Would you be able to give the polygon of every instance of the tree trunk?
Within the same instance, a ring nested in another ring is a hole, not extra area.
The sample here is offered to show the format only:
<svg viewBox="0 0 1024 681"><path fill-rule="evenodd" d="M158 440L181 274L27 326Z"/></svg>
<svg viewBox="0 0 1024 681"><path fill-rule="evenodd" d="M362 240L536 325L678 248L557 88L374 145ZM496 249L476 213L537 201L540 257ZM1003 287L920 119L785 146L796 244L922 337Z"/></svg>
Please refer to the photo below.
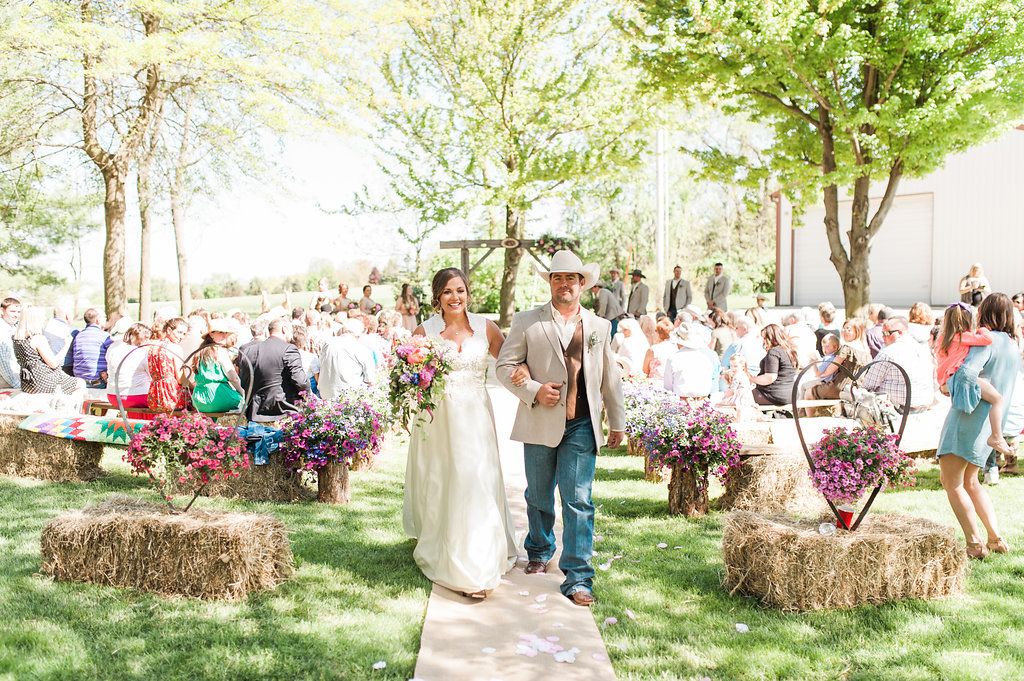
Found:
<svg viewBox="0 0 1024 681"><path fill-rule="evenodd" d="M348 504L350 499L349 469L344 465L339 465L336 461L332 460L319 468L317 476L318 492L317 500L321 503L338 504Z"/></svg>
<svg viewBox="0 0 1024 681"><path fill-rule="evenodd" d="M191 290L189 282L187 255L185 241L185 228L186 212L182 200L180 191L175 181L170 193L172 221L177 258L181 315L186 317L191 311Z"/></svg>
<svg viewBox="0 0 1024 681"><path fill-rule="evenodd" d="M870 208L870 178L860 177L855 181L853 201L851 211L851 228L848 234L850 246L848 263L842 280L847 317L867 317L867 307L871 300L869 259L871 244L868 229L868 215Z"/></svg>
<svg viewBox="0 0 1024 681"><path fill-rule="evenodd" d="M140 267L138 320L143 323L152 319L151 300L151 266L150 262L152 219L152 202L153 194L150 180L153 161L153 155L151 151L140 159L138 170L137 183L141 232L140 241Z"/></svg>
<svg viewBox="0 0 1024 681"><path fill-rule="evenodd" d="M670 515L677 515L681 514L691 517L701 517L709 511L708 486L708 473L706 469L701 469L696 473L692 470L684 469L677 463L673 467L668 489L668 511ZM697 489L698 474L700 476L702 489Z"/></svg>
<svg viewBox="0 0 1024 681"><path fill-rule="evenodd" d="M523 248L505 248L504 266L501 285L498 326L508 329L515 311L515 291L517 275L523 252ZM508 204L506 208L506 237L522 240L522 214L518 207Z"/></svg>
<svg viewBox="0 0 1024 681"><path fill-rule="evenodd" d="M660 484L668 482L670 475L670 471L662 466L653 464L650 458L645 457L644 462L644 480Z"/></svg>
<svg viewBox="0 0 1024 681"><path fill-rule="evenodd" d="M105 312L108 319L116 313L128 317L125 275L125 226L126 210L125 187L128 173L117 167L108 166L102 170L105 184L105 197L104 206L106 231L103 262L105 301Z"/></svg>

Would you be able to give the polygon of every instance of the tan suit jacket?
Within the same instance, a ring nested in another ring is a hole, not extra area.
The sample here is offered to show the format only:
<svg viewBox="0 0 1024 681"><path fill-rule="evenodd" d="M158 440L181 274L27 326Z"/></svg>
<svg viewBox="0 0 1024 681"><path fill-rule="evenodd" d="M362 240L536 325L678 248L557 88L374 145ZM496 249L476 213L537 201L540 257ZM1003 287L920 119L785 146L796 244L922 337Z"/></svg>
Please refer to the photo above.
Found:
<svg viewBox="0 0 1024 681"><path fill-rule="evenodd" d="M521 400L511 436L514 441L556 447L563 437L566 421L565 388L568 378L564 357L553 317L553 309L550 303L534 309L518 313L514 316L508 336L503 345L496 364L498 380ZM592 425L598 447L604 441L601 422L601 406L603 401L611 431L623 431L626 424L620 373L610 346L610 322L595 315L589 310L581 308L584 348L583 366ZM542 384L549 382L562 384L560 402L551 408L536 403L536 396ZM511 383L511 373L524 361L530 370L531 379L518 388Z"/></svg>

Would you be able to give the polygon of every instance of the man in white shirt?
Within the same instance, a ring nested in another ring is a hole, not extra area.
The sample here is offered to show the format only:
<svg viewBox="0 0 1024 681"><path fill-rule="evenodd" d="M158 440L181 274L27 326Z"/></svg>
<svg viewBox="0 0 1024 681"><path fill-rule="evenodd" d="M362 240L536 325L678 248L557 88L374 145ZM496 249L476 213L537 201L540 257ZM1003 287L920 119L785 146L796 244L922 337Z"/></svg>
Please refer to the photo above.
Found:
<svg viewBox="0 0 1024 681"><path fill-rule="evenodd" d="M883 338L884 346L876 357L876 361L887 360L902 367L909 377L911 391L909 409L912 414L926 410L934 401L933 384L933 365L927 349L908 335L908 320L903 317L891 317L884 322ZM887 394L892 402L901 413L907 406L906 383L901 372L889 363L872 364L864 374L861 384L863 388L872 392Z"/></svg>
<svg viewBox="0 0 1024 681"><path fill-rule="evenodd" d="M331 337L324 344L319 356L320 371L316 378L318 388L323 398L330 399L338 397L348 390L356 389L373 383L375 379L375 363L372 350L361 339L364 329L363 321L350 317L342 323L342 335Z"/></svg>
<svg viewBox="0 0 1024 681"><path fill-rule="evenodd" d="M764 342L759 333L755 333L754 322L748 317L744 316L736 319L735 324L738 339L726 350L721 361L725 362L734 354L739 353L745 360L747 366L752 374L759 369L761 360L765 357L766 353Z"/></svg>
<svg viewBox="0 0 1024 681"><path fill-rule="evenodd" d="M9 296L0 303L0 388L20 388L20 366L15 357L13 347L13 336L21 316L22 308L20 301Z"/></svg>
<svg viewBox="0 0 1024 681"><path fill-rule="evenodd" d="M669 357L664 370L664 390L686 398L707 398L715 389L718 377L717 356L696 337L688 323L683 323L673 331L672 339L678 344L680 349Z"/></svg>
<svg viewBox="0 0 1024 681"><path fill-rule="evenodd" d="M677 265L673 271L673 278L667 281L663 295L662 308L669 316L671 320L675 320L678 312L691 304L692 300L692 289L689 281L682 278L682 271L681 267Z"/></svg>
<svg viewBox="0 0 1024 681"><path fill-rule="evenodd" d="M799 366L803 367L817 359L816 340L814 333L797 313L788 313L784 320L784 329L795 347Z"/></svg>

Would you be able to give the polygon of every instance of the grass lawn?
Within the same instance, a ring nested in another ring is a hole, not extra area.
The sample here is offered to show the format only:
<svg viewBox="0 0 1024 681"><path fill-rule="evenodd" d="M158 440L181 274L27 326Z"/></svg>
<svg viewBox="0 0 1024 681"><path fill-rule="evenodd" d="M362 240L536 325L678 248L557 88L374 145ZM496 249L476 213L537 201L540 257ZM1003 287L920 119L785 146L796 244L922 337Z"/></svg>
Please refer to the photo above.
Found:
<svg viewBox="0 0 1024 681"><path fill-rule="evenodd" d="M750 598L729 595L720 585L723 571L721 551L722 513L697 520L667 517L667 488L643 481L642 459L625 455L623 449L599 457L594 497L599 509L595 532L605 538L596 544L595 565L621 554L608 571L598 571L594 587L600 601L594 613L599 623L612 616L619 621L603 631L618 679L866 679L1024 679L1024 509L1021 504L1024 479L1004 479L990 491L1006 538L1015 552L971 565L965 596L941 601L911 601L845 611L786 613L762 608ZM917 489L882 494L872 510L914 514L954 526L955 521L939 484L937 466L922 462ZM749 634L736 633L736 622L749 625ZM636 615L634 621L624 612L628 608Z"/></svg>
<svg viewBox="0 0 1024 681"><path fill-rule="evenodd" d="M354 475L353 502L345 508L309 504L257 504L214 499L200 500L202 506L273 513L291 529L297 567L294 579L273 592L233 604L162 598L136 591L56 582L38 575L39 532L48 518L119 492L156 499L141 480L130 476L116 454L108 453L103 466L113 474L93 483L52 484L0 477L0 680L185 679L411 679L430 585L416 568L399 522L405 445L398 442L384 457L380 471ZM595 565L621 554L609 570L597 572L595 619L618 618L603 631L619 679L1017 679L1024 678L1024 551L973 564L966 596L942 601L914 601L840 612L785 613L764 609L745 597L728 595L720 586L722 513L698 520L667 517L666 488L642 480L642 461L619 450L600 456L594 497L599 505ZM918 489L881 495L874 508L912 513L953 524L934 466L923 464ZM991 491L1011 547L1024 547L1023 479L1005 479ZM388 662L384 671L370 669L378 659ZM751 628L746 635L734 630L741 621Z"/></svg>
<svg viewBox="0 0 1024 681"><path fill-rule="evenodd" d="M275 591L235 603L161 598L143 592L82 584L57 583L39 574L39 533L48 519L66 510L84 506L116 493L157 498L143 481L132 476L114 451L109 449L102 466L113 474L92 483L54 484L0 477L0 680L160 679L164 681L202 679L407 679L412 677L430 585L412 561L412 545L400 529L404 459L402 446L384 458L379 472L353 474L353 503L342 508L309 503L265 504L202 498L196 503L204 507L270 513L280 518L292 532L296 569L294 578ZM385 671L371 670L377 660L388 662Z"/></svg>

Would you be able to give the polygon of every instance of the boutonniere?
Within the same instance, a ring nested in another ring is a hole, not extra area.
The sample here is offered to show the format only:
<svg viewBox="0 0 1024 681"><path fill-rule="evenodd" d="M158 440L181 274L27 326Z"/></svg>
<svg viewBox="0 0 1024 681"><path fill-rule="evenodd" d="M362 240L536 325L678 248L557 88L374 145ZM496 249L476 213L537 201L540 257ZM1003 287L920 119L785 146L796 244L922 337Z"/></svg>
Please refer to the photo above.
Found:
<svg viewBox="0 0 1024 681"><path fill-rule="evenodd" d="M588 348L592 349L599 343L599 338L596 332L592 332L589 337L588 342Z"/></svg>

